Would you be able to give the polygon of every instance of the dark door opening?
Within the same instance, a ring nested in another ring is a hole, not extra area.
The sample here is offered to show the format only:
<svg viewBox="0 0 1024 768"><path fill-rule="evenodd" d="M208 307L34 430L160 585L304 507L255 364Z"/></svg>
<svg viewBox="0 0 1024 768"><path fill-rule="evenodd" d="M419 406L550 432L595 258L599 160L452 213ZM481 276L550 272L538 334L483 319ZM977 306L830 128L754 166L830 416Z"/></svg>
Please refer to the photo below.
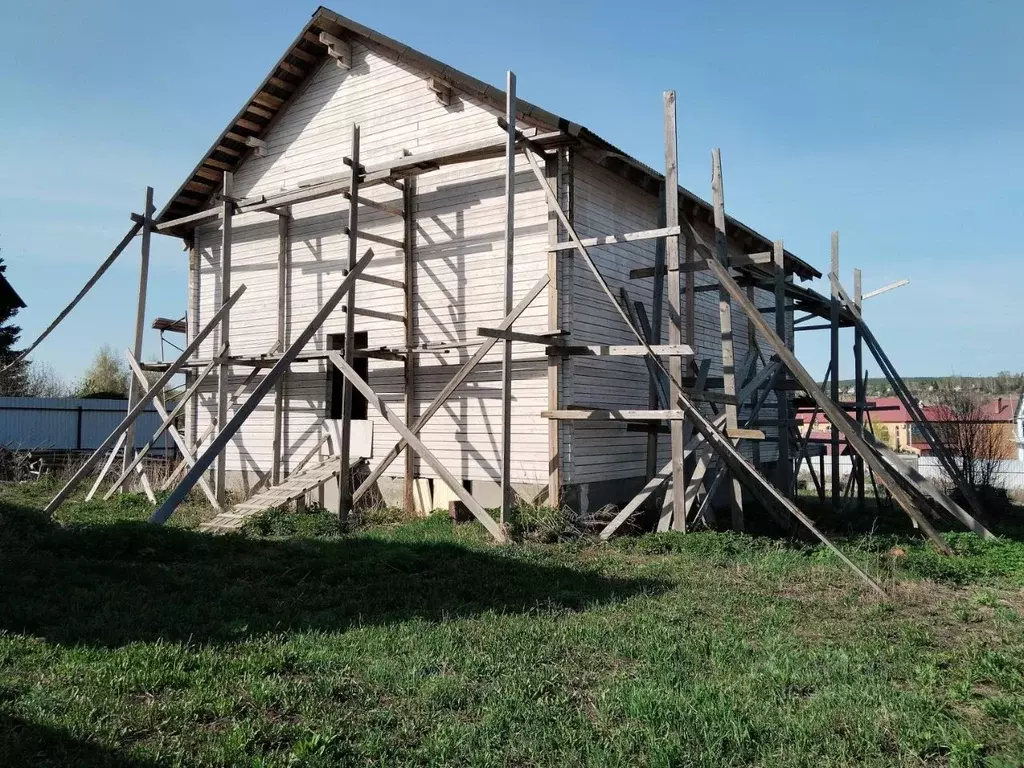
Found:
<svg viewBox="0 0 1024 768"><path fill-rule="evenodd" d="M329 419L341 419L344 382L344 375L333 365L328 363L327 372L328 379L327 386L327 396L325 417ZM366 398L357 390L353 387L351 416L352 420L366 420L368 416L367 403ZM356 356L352 362L352 367L362 379L368 380L368 357ZM334 350L343 351L345 344L345 334L328 334L327 338L328 350ZM366 348L368 343L368 336L366 332L357 332L354 339L356 348Z"/></svg>

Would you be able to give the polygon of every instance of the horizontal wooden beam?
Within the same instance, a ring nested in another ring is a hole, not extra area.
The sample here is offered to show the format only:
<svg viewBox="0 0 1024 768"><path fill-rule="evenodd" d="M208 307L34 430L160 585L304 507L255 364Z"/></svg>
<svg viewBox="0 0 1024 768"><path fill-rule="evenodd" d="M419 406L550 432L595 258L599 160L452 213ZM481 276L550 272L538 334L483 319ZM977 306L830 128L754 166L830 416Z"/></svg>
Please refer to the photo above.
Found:
<svg viewBox="0 0 1024 768"><path fill-rule="evenodd" d="M755 253L731 257L729 264L729 268L737 268L762 264L771 263L771 253ZM708 259L703 258L680 264L679 272L695 272L709 269L708 264ZM630 270L630 279L637 279L653 277L656 271L654 267L647 267ZM667 274L668 270L665 266L661 274Z"/></svg>
<svg viewBox="0 0 1024 768"><path fill-rule="evenodd" d="M406 287L403 281L370 274L365 272L359 276L361 281L390 287L402 290Z"/></svg>
<svg viewBox="0 0 1024 768"><path fill-rule="evenodd" d="M609 245L653 239L670 236L676 236L681 234L681 228L677 226L620 234L600 236L580 240L584 247L589 247ZM570 241L566 241L555 244L547 249L551 251L573 250L577 247L577 243Z"/></svg>
<svg viewBox="0 0 1024 768"><path fill-rule="evenodd" d="M561 331L554 332L550 332L546 334L531 334L516 332L516 331L482 327L477 328L477 335L489 338L516 341L527 343L532 343L544 345L560 345L564 343Z"/></svg>
<svg viewBox="0 0 1024 768"><path fill-rule="evenodd" d="M578 346L550 346L545 351L548 356L646 356L648 349L640 345L580 345ZM649 347L654 354L662 356L693 356L693 349L687 344L656 344Z"/></svg>
<svg viewBox="0 0 1024 768"><path fill-rule="evenodd" d="M405 216L404 211L370 199L361 196L357 196L356 200L359 205L363 205L372 208L381 212L401 218ZM351 201L352 197L350 192L346 191L341 194L346 199Z"/></svg>
<svg viewBox="0 0 1024 768"><path fill-rule="evenodd" d="M405 246L404 242L363 231L358 231L354 234L358 240L367 240L399 250L404 250ZM346 226L342 228L343 235L350 236L351 230Z"/></svg>
<svg viewBox="0 0 1024 768"><path fill-rule="evenodd" d="M543 418L559 420L601 421L638 421L685 420L685 412L681 410L620 409L570 409L545 410L540 413Z"/></svg>

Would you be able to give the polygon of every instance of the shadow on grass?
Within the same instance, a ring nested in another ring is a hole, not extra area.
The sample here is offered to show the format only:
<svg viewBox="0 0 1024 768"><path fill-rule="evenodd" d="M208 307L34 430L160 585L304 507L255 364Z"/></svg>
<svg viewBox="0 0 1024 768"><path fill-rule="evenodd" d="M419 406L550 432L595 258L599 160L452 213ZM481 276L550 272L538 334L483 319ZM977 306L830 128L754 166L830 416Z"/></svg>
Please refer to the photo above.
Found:
<svg viewBox="0 0 1024 768"><path fill-rule="evenodd" d="M31 634L57 643L116 646L138 641L231 642L266 633L316 630L339 631L349 627L397 623L413 619L436 621L491 612L510 613L556 610L579 611L596 604L618 601L639 593L662 592L667 586L655 579L617 578L554 563L547 555L445 541L449 524L443 520L422 521L390 537L362 535L336 539L273 540L213 535L134 522L65 527L45 522L36 510L14 507L0 504L0 630Z"/></svg>
<svg viewBox="0 0 1024 768"><path fill-rule="evenodd" d="M84 739L77 738L63 729L41 725L0 713L0 753L6 766L105 766L109 768L121 768L155 766L159 763L126 757L118 752Z"/></svg>

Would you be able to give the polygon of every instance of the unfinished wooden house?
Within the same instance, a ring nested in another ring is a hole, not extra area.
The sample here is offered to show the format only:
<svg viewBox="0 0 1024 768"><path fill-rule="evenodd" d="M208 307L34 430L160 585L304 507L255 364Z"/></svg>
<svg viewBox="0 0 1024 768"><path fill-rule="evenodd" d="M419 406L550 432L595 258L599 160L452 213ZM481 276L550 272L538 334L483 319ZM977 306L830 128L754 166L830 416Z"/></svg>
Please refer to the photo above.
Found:
<svg viewBox="0 0 1024 768"><path fill-rule="evenodd" d="M274 398L266 398L235 435L225 451L228 485L248 489L270 472L286 476L317 446L328 455L325 420L341 419L341 374L323 358L329 349L343 350L347 326L354 332L355 365L396 416L412 424L485 339L480 329L495 329L507 312L504 287L506 194L504 132L496 120L505 113L506 93L328 10L320 8L157 217L158 228L186 239L190 261L188 320L192 335L206 324L234 285L248 288L230 312L230 326L218 327L200 347L196 358L212 361L227 343L231 393L243 383L260 357L289 344L347 273L351 206L358 205L359 254L369 246L375 253L355 292L354 322L348 326L344 305L331 314L283 378L276 434ZM519 303L544 273L550 279L514 323L517 334L550 335L550 344L512 343L510 481L519 495L532 501L542 493L581 510L626 498L646 481L647 437L604 411L649 408L648 370L637 349L607 360L596 345L636 345L630 331L602 297L593 276L559 243L560 229L537 180L520 153L515 167L512 305ZM581 237L652 230L664 225L663 177L586 128L518 99L517 126L552 152L544 170ZM485 506L500 505L502 344L497 344L420 432L424 443ZM630 279L630 272L655 263L656 238L596 247L593 254L608 281L654 314L653 279ZM711 360L711 382L722 379L718 294L700 290L713 280L694 271L692 304L685 310L682 333L699 360ZM353 457L365 457L372 468L401 438L357 392L352 405ZM435 470L418 460L393 463L379 480L386 499L401 502L405 480L436 480ZM194 445L216 418L218 380L210 376L188 418L187 440ZM349 178L354 126L358 126L358 160L368 175L389 173L387 183L363 184L358 196L317 193ZM729 252L735 257L772 250L772 242L737 220L727 220ZM715 242L712 206L679 187L679 209L709 242ZM749 332L744 318L737 316L733 329L736 361L747 355ZM230 220L229 276L225 278L224 217L202 214L221 202ZM807 279L820 273L788 252L785 272ZM441 483L413 485L422 499L451 495ZM775 449L764 445L759 459L772 462ZM773 293L759 289L758 301L774 304ZM666 326L670 302L661 302Z"/></svg>

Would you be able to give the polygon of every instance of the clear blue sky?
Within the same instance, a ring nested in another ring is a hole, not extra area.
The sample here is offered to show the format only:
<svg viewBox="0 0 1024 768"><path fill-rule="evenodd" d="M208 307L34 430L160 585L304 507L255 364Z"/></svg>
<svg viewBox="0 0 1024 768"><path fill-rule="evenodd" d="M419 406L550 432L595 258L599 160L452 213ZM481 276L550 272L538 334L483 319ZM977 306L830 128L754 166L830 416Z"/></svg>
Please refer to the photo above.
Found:
<svg viewBox="0 0 1024 768"><path fill-rule="evenodd" d="M865 291L903 277L912 285L867 303L869 321L904 375L981 374L1023 369L1016 344L1024 335L1019 294L1024 281L1019 234L1024 227L1020 190L1024 172L1024 48L1020 44L1024 3L968 1L836 3L820 2L562 2L539 7L463 0L455 2L334 3L334 9L493 84L502 84L506 68L517 71L521 96L584 125L656 167L662 167L661 91L678 89L682 183L705 198L710 195L709 150L722 147L727 210L826 272L831 229L841 231L842 273L848 285L854 265L864 269ZM315 2L88 2L4 3L0 12L0 243L10 279L30 306L20 316L26 341L45 326L122 236L149 183L162 205L316 8ZM99 344L130 345L138 256L134 248L36 354L68 377L79 376ZM186 259L177 240L160 237L155 244L149 315L181 316L186 301ZM800 334L797 349L810 369L820 374L827 359L826 333ZM157 354L157 335L148 330L146 356Z"/></svg>

